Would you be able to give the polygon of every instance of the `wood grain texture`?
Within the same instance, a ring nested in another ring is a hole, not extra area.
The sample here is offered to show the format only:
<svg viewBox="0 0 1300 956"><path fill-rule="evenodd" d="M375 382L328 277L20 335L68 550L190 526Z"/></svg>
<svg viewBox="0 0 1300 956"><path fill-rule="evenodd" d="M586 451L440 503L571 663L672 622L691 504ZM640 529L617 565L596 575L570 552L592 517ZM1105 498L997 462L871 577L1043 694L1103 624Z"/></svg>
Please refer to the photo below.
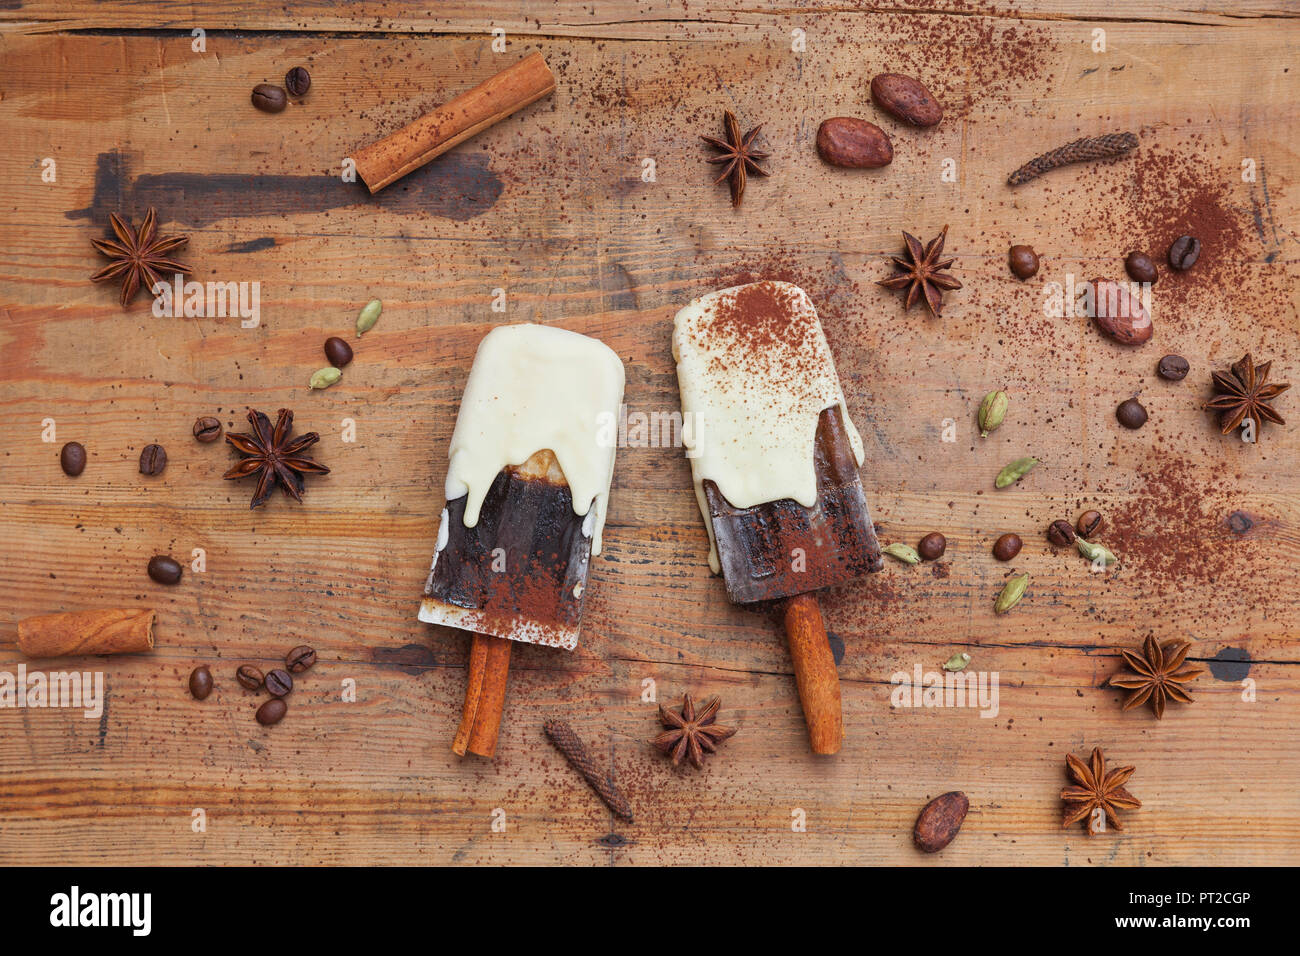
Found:
<svg viewBox="0 0 1300 956"><path fill-rule="evenodd" d="M955 3L949 13L774 13L756 2L713 17L691 4L648 15L634 3L534 5L516 22L481 4L438 4L436 15L397 4L30 4L0 13L0 190L0 415L0 671L16 670L15 621L36 612L149 604L160 611L153 654L80 663L106 673L107 707L97 719L67 710L0 709L0 863L717 863L1062 864L1299 863L1300 619L1300 438L1294 425L1267 429L1256 447L1219 434L1202 410L1210 373L1251 351L1285 381L1300 378L1297 222L1300 126L1295 4L1110 6L1031 3L995 16ZM832 760L810 755L785 643L772 615L733 608L705 562L707 545L680 448L621 449L603 551L594 561L582 642L574 653L518 646L495 760L453 757L469 638L415 621L441 507L446 445L477 340L500 321L548 321L603 338L625 359L629 410L668 413L678 408L669 334L674 311L696 294L763 275L799 282L817 302L869 460L862 482L885 543L943 530L950 543L941 565L900 566L820 598L841 659L845 746ZM88 281L110 210L139 218L152 203L165 230L187 232L195 279L261 282L261 322L158 318ZM535 49L557 73L558 90L373 198L338 177L344 157ZM1131 245L1160 257L1172 236L1195 228L1207 245L1198 269L1156 284L1154 342L1123 351L1077 319L1044 315L1045 284L1118 273ZM250 513L248 485L220 481L232 453L189 437L194 417L212 413L240 431L247 406L294 409L332 474L309 482L304 506L279 497ZM1193 657L1214 667L1160 723L1101 686L1146 633L1194 639ZM1058 830L1066 751L1137 765L1130 789L1143 803L1120 835ZM934 322L876 286L905 228L927 240L946 224L963 286ZM658 727L648 687L662 700L722 694L721 720L741 729L701 771L671 769L646 743ZM891 707L891 675L933 670L959 650L1000 681L996 717L968 708ZM739 212L712 179L699 133L718 133L724 107L762 130L774 176L752 182ZM897 158L882 171L832 170L816 160L814 132L828 115L861 115L887 129ZM1012 192L1005 175L1040 151L1087 134L1138 131L1136 159L1055 172ZM568 718L631 800L638 823L618 824L541 737L549 717ZM273 729L252 720L259 698L234 684L238 664L268 665L302 641L321 653ZM880 68L919 74L948 108L939 128L910 131L871 108L866 84ZM1122 568L1102 576L1042 539L1047 523L1097 506ZM911 824L928 799L955 788L970 795L971 813L953 845L929 858L911 846ZM385 312L333 389L306 389L327 335L348 335L357 310L378 296ZM1010 615L991 610L1006 573L988 549L1008 529L1023 535L1030 592ZM311 95L276 117L254 111L248 90L302 63L313 72ZM149 556L204 549L208 568L165 590L144 575ZM973 420L981 396L997 386L1012 396L1006 424L982 441ZM1011 242L1032 242L1045 261L1037 279L1021 284L1005 268ZM1137 434L1116 427L1114 405L1139 391L1152 421ZM1044 463L1012 490L991 488L998 468L1027 453ZM185 676L199 662L211 664L218 689L202 704L189 698ZM90 462L77 480L58 470L58 447L69 439L85 444ZM1164 351L1185 354L1194 372L1177 386L1152 374ZM171 463L158 479L136 473L141 446L164 443ZM509 30L508 52L492 53L488 28ZM205 52L191 50L190 27L208 28Z"/></svg>

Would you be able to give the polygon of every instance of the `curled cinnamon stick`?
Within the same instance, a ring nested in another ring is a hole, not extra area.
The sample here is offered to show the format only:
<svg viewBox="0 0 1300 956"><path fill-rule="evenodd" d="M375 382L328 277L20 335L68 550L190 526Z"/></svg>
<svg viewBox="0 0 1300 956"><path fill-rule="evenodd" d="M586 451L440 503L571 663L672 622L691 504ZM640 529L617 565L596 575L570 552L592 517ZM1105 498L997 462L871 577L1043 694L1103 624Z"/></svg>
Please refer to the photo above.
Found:
<svg viewBox="0 0 1300 956"><path fill-rule="evenodd" d="M153 609L128 608L124 609L105 609L52 614L30 617L18 622L18 647L28 657L52 657L78 655L132 653L152 650L154 646L153 628L157 614Z"/></svg>
<svg viewBox="0 0 1300 956"><path fill-rule="evenodd" d="M534 53L473 88L395 132L361 149L355 156L356 171L373 194L504 118L553 92L556 87L555 79L540 53Z"/></svg>

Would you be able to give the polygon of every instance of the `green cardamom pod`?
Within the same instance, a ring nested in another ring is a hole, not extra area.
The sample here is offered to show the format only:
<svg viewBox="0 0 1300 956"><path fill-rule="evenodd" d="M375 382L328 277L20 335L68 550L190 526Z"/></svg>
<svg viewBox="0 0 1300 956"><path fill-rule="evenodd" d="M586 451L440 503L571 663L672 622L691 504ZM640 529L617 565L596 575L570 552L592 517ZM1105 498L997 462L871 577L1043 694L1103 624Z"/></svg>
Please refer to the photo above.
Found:
<svg viewBox="0 0 1300 956"><path fill-rule="evenodd" d="M1008 579L996 601L994 610L996 614L1005 614L1017 605L1026 592L1029 580L1029 575L1025 573L1020 575L1015 575Z"/></svg>
<svg viewBox="0 0 1300 956"><path fill-rule="evenodd" d="M981 430L981 437L985 437L1003 423L1008 407L1009 402L1007 394L1003 391L997 390L989 393L985 396L981 404L978 415L978 424Z"/></svg>
<svg viewBox="0 0 1300 956"><path fill-rule="evenodd" d="M1081 555L1095 563L1099 561L1103 566L1108 567L1118 563L1118 558L1104 546L1089 542L1081 537L1076 537L1076 546Z"/></svg>
<svg viewBox="0 0 1300 956"><path fill-rule="evenodd" d="M944 670L955 672L964 670L971 660L970 654L962 652L955 654L946 662L942 665Z"/></svg>
<svg viewBox="0 0 1300 956"><path fill-rule="evenodd" d="M1007 465L1000 471L995 480L995 487L1000 489L1008 486L1020 480L1039 463L1038 459L1031 457L1024 457L1016 460Z"/></svg>
<svg viewBox="0 0 1300 956"><path fill-rule="evenodd" d="M378 299L373 299L365 305L360 312L356 321L356 328L358 338L375 326L380 316L382 309L382 302Z"/></svg>
<svg viewBox="0 0 1300 956"><path fill-rule="evenodd" d="M899 543L895 543L889 545L882 549L883 553L908 564L914 565L920 563L921 559L917 551L913 548L907 545Z"/></svg>
<svg viewBox="0 0 1300 956"><path fill-rule="evenodd" d="M341 380L342 372L338 368L332 367L326 367L318 370L311 377L309 383L309 387L313 389L322 389L327 388Z"/></svg>

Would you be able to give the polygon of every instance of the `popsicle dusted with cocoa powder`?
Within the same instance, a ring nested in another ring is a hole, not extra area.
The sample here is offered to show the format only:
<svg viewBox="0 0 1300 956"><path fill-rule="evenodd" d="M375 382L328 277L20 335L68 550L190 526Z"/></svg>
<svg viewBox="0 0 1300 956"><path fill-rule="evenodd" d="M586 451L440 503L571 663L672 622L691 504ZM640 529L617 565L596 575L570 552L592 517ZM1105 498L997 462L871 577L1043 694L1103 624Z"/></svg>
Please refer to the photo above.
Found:
<svg viewBox="0 0 1300 956"><path fill-rule="evenodd" d="M438 541L418 618L474 632L465 705L452 750L492 756L496 747L512 640L572 649L578 640L590 556L600 552L616 448L616 423L624 385L623 365L615 353L596 339L553 327L524 324L495 328L481 341L465 388L453 436Z"/></svg>
<svg viewBox="0 0 1300 956"><path fill-rule="evenodd" d="M673 343L695 491L710 539L710 567L723 575L729 598L737 604L779 600L813 751L826 754L838 752L843 736L838 676L814 592L880 569L882 558L857 471L865 460L862 442L848 414L838 376L813 303L802 289L787 282L765 281L723 290L694 300L676 315Z"/></svg>

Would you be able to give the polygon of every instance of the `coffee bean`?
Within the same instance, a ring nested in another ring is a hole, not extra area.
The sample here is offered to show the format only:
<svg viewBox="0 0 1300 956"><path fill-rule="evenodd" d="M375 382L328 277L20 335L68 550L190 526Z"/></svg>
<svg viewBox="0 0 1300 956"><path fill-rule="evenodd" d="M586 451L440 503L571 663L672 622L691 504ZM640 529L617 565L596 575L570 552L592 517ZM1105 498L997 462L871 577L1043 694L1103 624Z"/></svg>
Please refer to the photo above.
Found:
<svg viewBox="0 0 1300 956"><path fill-rule="evenodd" d="M292 691L293 685L293 679L287 671L278 668L270 671L266 674L264 684L267 691L272 697L283 697Z"/></svg>
<svg viewBox="0 0 1300 956"><path fill-rule="evenodd" d="M1179 236L1171 245L1168 252L1168 260L1171 267L1179 271L1189 270L1198 260L1201 249L1201 244L1199 240L1190 236Z"/></svg>
<svg viewBox="0 0 1300 956"><path fill-rule="evenodd" d="M193 697L198 700L205 700L213 690L213 681L209 666L201 665L193 669L189 677L189 688Z"/></svg>
<svg viewBox="0 0 1300 956"><path fill-rule="evenodd" d="M1078 536L1088 539L1101 527L1103 520L1102 516L1097 510L1088 510L1079 516L1076 525L1076 531Z"/></svg>
<svg viewBox="0 0 1300 956"><path fill-rule="evenodd" d="M946 549L946 539L944 535L938 532L932 532L923 537L918 544L917 552L923 560L935 560L942 556Z"/></svg>
<svg viewBox="0 0 1300 956"><path fill-rule="evenodd" d="M62 447L60 455L60 465L65 474L71 477L79 476L84 470L86 463L86 453L84 447L78 442L69 442Z"/></svg>
<svg viewBox="0 0 1300 956"><path fill-rule="evenodd" d="M309 72L303 67L299 66L289 70L285 77L285 87L289 94L295 97L304 97L311 87L311 78Z"/></svg>
<svg viewBox="0 0 1300 956"><path fill-rule="evenodd" d="M1116 416L1121 425L1130 429L1140 429L1148 419L1147 411L1134 397L1123 402L1117 407Z"/></svg>
<svg viewBox="0 0 1300 956"><path fill-rule="evenodd" d="M876 75L870 83L872 98L880 108L898 118L914 125L926 127L935 125L941 121L943 114L942 106L917 79L905 75L889 73Z"/></svg>
<svg viewBox="0 0 1300 956"><path fill-rule="evenodd" d="M1014 533L1007 533L1000 536L995 542L993 548L993 556L1000 561L1009 561L1013 559L1020 553L1022 546L1022 539Z"/></svg>
<svg viewBox="0 0 1300 956"><path fill-rule="evenodd" d="M1155 284L1158 279L1158 272L1155 262L1145 253L1135 251L1129 253L1124 261L1126 272L1136 282Z"/></svg>
<svg viewBox="0 0 1300 956"><path fill-rule="evenodd" d="M147 568L147 572L150 578L158 583L166 585L173 585L179 582L182 576L182 566L171 557L163 555L156 555L150 559Z"/></svg>
<svg viewBox="0 0 1300 956"><path fill-rule="evenodd" d="M251 665L242 665L237 669L236 678L239 684L246 689L251 690L258 690L263 684L264 680L264 676L261 670Z"/></svg>
<svg viewBox="0 0 1300 956"><path fill-rule="evenodd" d="M341 369L351 362L354 356L353 350L347 341L339 337L329 337L324 344L324 353L331 366Z"/></svg>
<svg viewBox="0 0 1300 956"><path fill-rule="evenodd" d="M219 439L222 434L222 425L217 418L209 416L197 418L193 427L194 438L203 443L210 443Z"/></svg>
<svg viewBox="0 0 1300 956"><path fill-rule="evenodd" d="M309 669L316 663L317 655L313 648L305 644L292 649L286 656L286 665L289 671L294 674L299 674Z"/></svg>
<svg viewBox="0 0 1300 956"><path fill-rule="evenodd" d="M259 723L265 726L273 725L282 720L287 711L287 704L282 698L274 697L261 705L256 712L256 718Z"/></svg>
<svg viewBox="0 0 1300 956"><path fill-rule="evenodd" d="M938 796L923 808L914 825L914 843L922 852L932 853L940 851L952 841L960 830L969 809L969 800L960 790Z"/></svg>
<svg viewBox="0 0 1300 956"><path fill-rule="evenodd" d="M260 110L270 113L278 113L285 109L287 102L286 92L280 87L269 84L260 84L254 87L251 96L252 104Z"/></svg>
<svg viewBox="0 0 1300 956"><path fill-rule="evenodd" d="M862 119L850 117L835 117L825 120L819 127L816 138L816 148L821 159L831 165L848 168L878 168L889 164L893 157L892 143L886 133L876 125Z"/></svg>
<svg viewBox="0 0 1300 956"><path fill-rule="evenodd" d="M1047 531L1047 538L1054 546L1063 547L1073 545L1075 538L1075 531L1068 521L1059 519L1052 522Z"/></svg>
<svg viewBox="0 0 1300 956"><path fill-rule="evenodd" d="M1038 273L1040 262L1039 257L1030 245L1014 245L1010 247L1008 259L1010 269L1020 280L1025 280Z"/></svg>
<svg viewBox="0 0 1300 956"><path fill-rule="evenodd" d="M163 472L167 464L167 455L165 449L159 444L149 444L144 447L139 458L139 473L148 476L157 476Z"/></svg>
<svg viewBox="0 0 1300 956"><path fill-rule="evenodd" d="M1174 354L1162 356L1157 367L1157 372L1160 377L1170 381L1180 381L1186 377L1190 368L1189 362L1181 356Z"/></svg>

